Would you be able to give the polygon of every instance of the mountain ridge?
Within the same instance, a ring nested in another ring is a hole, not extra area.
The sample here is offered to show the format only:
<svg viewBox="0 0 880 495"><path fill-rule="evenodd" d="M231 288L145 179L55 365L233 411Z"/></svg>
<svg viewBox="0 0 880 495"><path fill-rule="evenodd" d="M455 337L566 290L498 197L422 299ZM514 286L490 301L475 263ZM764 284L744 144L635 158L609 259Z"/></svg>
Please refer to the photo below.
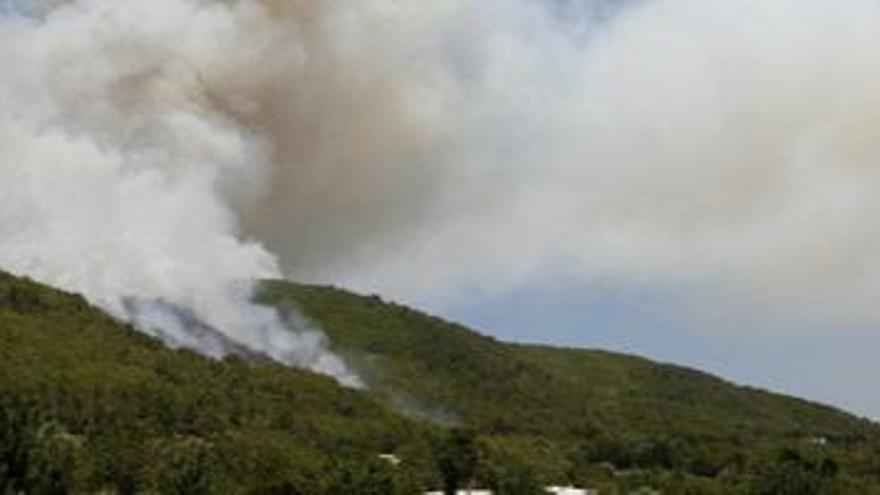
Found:
<svg viewBox="0 0 880 495"><path fill-rule="evenodd" d="M401 494L454 486L487 486L501 494L541 493L540 485L569 484L599 488L602 493L625 493L645 485L671 493L851 493L854 487L880 486L878 424L827 406L734 385L700 371L609 352L504 343L461 326L382 299L330 288L276 281L263 283L257 301L304 315L325 330L337 352L362 374L367 390L346 389L325 376L268 362L249 362L234 356L214 360L183 349L173 350L91 306L84 298L0 272L0 489L14 493L204 493ZM379 454L392 454L399 464L390 463Z"/></svg>
<svg viewBox="0 0 880 495"><path fill-rule="evenodd" d="M388 357L392 353L422 359L433 365L443 364L430 344L445 332L448 339L454 337L471 352L478 350L490 360L500 354L512 358L520 365L530 364L529 372L543 373L550 369L555 369L554 379L563 380L604 377L606 382L613 379L610 373L636 373L654 370L664 379L673 380L678 377L754 393L771 400L782 399L810 407L817 407L830 414L852 417L852 414L832 406L772 392L752 386L736 384L709 373L671 363L661 363L640 356L601 350L504 342L454 323L393 303L386 303L378 296L362 296L330 286L311 286L281 281L268 282L261 299L279 307L300 311L320 322L339 352L351 354L352 351ZM387 338L399 339L411 347L382 343ZM610 361L628 365L626 369L601 365ZM419 331L409 332L395 322L406 322ZM452 359L465 359L469 357L462 348L461 353L453 355ZM372 336L367 329L370 324L382 331ZM575 368L577 360L582 365L590 365L587 370ZM515 370L508 378L523 374ZM346 308L351 314L346 316L340 308ZM384 317L387 312L394 312L394 317ZM479 363L471 361L470 365L479 367ZM372 384L381 388L381 382Z"/></svg>

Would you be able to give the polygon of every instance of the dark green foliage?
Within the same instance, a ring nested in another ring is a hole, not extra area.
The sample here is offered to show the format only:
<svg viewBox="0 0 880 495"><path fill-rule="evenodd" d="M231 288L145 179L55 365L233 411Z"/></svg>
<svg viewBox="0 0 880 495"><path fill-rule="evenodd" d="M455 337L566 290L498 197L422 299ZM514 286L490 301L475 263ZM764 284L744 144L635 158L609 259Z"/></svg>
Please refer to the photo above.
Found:
<svg viewBox="0 0 880 495"><path fill-rule="evenodd" d="M394 493L397 473L376 455L420 442L430 429L403 418L363 392L342 388L329 378L276 365L249 365L237 359L211 360L187 351L171 351L87 305L82 299L0 273L0 492L52 493L95 492L186 494L211 493L351 493L351 486L373 487L365 493Z"/></svg>
<svg viewBox="0 0 880 495"><path fill-rule="evenodd" d="M544 487L552 480L564 478L564 474L558 471L559 459L553 459L553 451L548 451L540 442L524 441L520 439L499 438L487 437L481 441L481 457L483 484L496 493L502 495L545 495Z"/></svg>
<svg viewBox="0 0 880 495"><path fill-rule="evenodd" d="M478 433L481 443L492 437L497 457L492 465L483 454L480 480L485 486L502 472L505 482L513 482L518 474L531 473L542 482L588 484L600 477L594 467L607 465L606 476L625 491L643 486L675 485L689 493L746 493L753 485L771 481L767 467L777 463L763 457L767 449L797 448L823 438L827 472L838 472L836 484L846 479L864 485L877 483L880 466L873 449L880 448L877 425L830 407L733 384L699 371L609 352L507 344L473 332L465 328L371 296L366 298L333 288L274 281L265 284L259 299L282 309L302 312L320 324L336 347L360 371L372 390L414 418L426 419L440 425L465 426ZM499 455L498 445L529 444L526 455ZM531 457L551 460L539 466L503 467ZM680 473L677 478L655 473Z"/></svg>
<svg viewBox="0 0 880 495"><path fill-rule="evenodd" d="M347 495L355 493L366 495L379 495L395 493L395 470L390 464L379 459L370 459L362 462L343 461L337 462L333 467L334 476L330 479L325 492L333 495Z"/></svg>
<svg viewBox="0 0 880 495"><path fill-rule="evenodd" d="M435 441L434 453L442 482L443 491L447 494L454 494L458 488L466 488L472 486L476 477L479 458L476 441L476 432L467 429L453 428L449 433Z"/></svg>
<svg viewBox="0 0 880 495"><path fill-rule="evenodd" d="M501 434L511 432L581 438L600 432L627 430L633 437L663 435L678 439L686 435L695 440L740 437L745 443L752 437L860 436L875 431L875 425L829 407L732 384L700 372L676 366L656 363L642 358L600 351L505 344L457 325L372 297L364 297L331 288L308 286L279 281L266 283L260 299L279 307L302 311L321 325L339 351L347 355L374 389L409 409L413 415L445 421L463 420L479 429Z"/></svg>
<svg viewBox="0 0 880 495"><path fill-rule="evenodd" d="M506 344L403 307L333 289L274 282L266 284L260 300L290 310L299 309L326 329L336 349L353 363L370 386L369 392L342 388L329 378L269 363L249 364L237 358L211 360L187 351L173 351L88 305L82 298L0 273L0 493L69 493L414 494L430 489L478 486L513 495L540 493L541 485L569 483L603 488L603 493L628 493L647 486L668 493L872 493L880 479L880 444L876 425L831 408L731 384L695 371L606 352ZM394 452L402 462L396 466L377 455Z"/></svg>
<svg viewBox="0 0 880 495"><path fill-rule="evenodd" d="M836 461L827 457L819 459L810 459L800 452L786 447L780 451L775 461L761 467L759 475L752 482L752 492L758 494L774 495L803 494L825 494L848 493L844 480L838 479L839 469Z"/></svg>

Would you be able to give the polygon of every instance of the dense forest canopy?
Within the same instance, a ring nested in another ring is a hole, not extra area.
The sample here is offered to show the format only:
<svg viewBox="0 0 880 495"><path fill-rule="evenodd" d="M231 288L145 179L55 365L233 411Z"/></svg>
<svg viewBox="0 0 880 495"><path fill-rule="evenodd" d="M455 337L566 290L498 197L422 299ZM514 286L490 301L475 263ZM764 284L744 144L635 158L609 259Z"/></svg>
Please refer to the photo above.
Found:
<svg viewBox="0 0 880 495"><path fill-rule="evenodd" d="M833 493L880 484L878 428L872 423L825 406L736 386L697 371L606 352L506 344L402 306L329 288L274 281L264 284L259 300L285 311L300 311L325 328L339 353L363 376L367 390L344 388L330 378L263 360L232 357L213 359L166 347L89 305L82 297L0 273L0 487L8 493L298 493L303 494L400 493L468 486L488 486L500 493L537 493L548 484L592 486L610 494L646 486L681 493Z"/></svg>

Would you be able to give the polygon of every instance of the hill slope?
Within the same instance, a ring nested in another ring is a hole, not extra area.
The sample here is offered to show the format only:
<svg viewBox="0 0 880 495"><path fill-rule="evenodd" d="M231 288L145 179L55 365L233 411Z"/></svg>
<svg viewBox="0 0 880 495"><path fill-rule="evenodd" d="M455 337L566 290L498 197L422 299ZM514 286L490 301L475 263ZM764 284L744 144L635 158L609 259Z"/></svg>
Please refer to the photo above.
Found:
<svg viewBox="0 0 880 495"><path fill-rule="evenodd" d="M602 351L508 344L402 306L332 288L273 282L266 286L262 298L280 308L298 309L321 324L339 350L359 368L372 388L424 406L428 410L440 410L485 429L561 435L583 431L585 419L609 429L626 429L636 436L657 433L680 434L679 426L709 434L755 436L777 435L834 437L866 434L876 426L830 407L751 388L737 386L710 375L684 367L656 363L643 358Z"/></svg>
<svg viewBox="0 0 880 495"><path fill-rule="evenodd" d="M738 386L699 371L631 356L596 350L566 349L505 343L399 305L329 287L319 287L276 281L265 284L261 300L281 308L300 310L321 324L336 347L360 372L373 391L405 409L414 417L469 426L487 435L552 440L553 448L566 453L570 462L610 461L619 467L664 467L709 476L760 470L776 462L781 451L807 451L816 456L831 455L861 465L850 464L859 476L873 470L878 431L877 425L831 407L747 387Z"/></svg>
<svg viewBox="0 0 880 495"><path fill-rule="evenodd" d="M356 487L375 483L387 487L396 483L387 464L376 459L377 453L418 446L425 429L394 413L365 393L343 388L327 377L271 364L250 365L236 358L215 361L187 351L170 350L89 306L82 298L0 273L0 493L89 493L103 490L109 493L355 493Z"/></svg>
<svg viewBox="0 0 880 495"><path fill-rule="evenodd" d="M511 494L540 493L540 484L574 483L595 486L610 494L646 485L674 493L840 493L879 485L880 471L877 425L828 407L734 385L696 371L607 352L507 344L401 306L330 288L267 281L259 298L284 310L299 309L321 325L370 386L368 391L345 389L326 377L257 360L250 363L234 357L215 361L187 351L171 350L90 306L80 297L0 273L0 491L35 493L300 493L304 494L417 493L424 489L473 483ZM396 467L377 456L390 451L404 461Z"/></svg>

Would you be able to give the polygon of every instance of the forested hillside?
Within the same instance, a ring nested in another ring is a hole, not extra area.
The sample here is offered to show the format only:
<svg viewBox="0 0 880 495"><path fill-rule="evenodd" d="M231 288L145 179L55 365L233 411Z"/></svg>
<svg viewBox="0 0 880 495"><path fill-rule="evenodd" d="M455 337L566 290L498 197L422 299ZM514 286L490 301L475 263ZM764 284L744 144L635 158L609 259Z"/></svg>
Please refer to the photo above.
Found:
<svg viewBox="0 0 880 495"><path fill-rule="evenodd" d="M218 362L187 351L172 351L89 306L82 298L0 274L0 493L92 493L101 490L107 493L352 493L372 487L383 493L410 482L407 462L395 472L377 453L419 449L426 430L391 412L366 394L341 387L329 378L277 365L249 365L233 357Z"/></svg>
<svg viewBox="0 0 880 495"><path fill-rule="evenodd" d="M349 390L322 376L258 360L250 362L233 357L215 361L185 350L171 350L94 308L82 298L0 273L0 490L4 493L163 493L404 494L445 487L484 486L505 494L536 494L547 484L574 484L599 488L604 493L625 493L646 485L671 493L869 493L878 484L880 446L877 425L828 407L734 385L696 371L606 352L507 344L401 306L335 289L278 282L265 283L259 299L284 311L300 310L326 330L334 345L369 385L367 390Z"/></svg>
<svg viewBox="0 0 880 495"><path fill-rule="evenodd" d="M279 307L300 310L321 324L337 347L362 374L372 390L414 417L449 425L466 425L493 439L517 439L517 445L527 445L541 454L523 456L535 462L534 469L555 472L568 471L571 479L589 484L605 478L620 481L620 474L645 474L654 486L658 477L647 473L652 470L680 473L672 478L694 476L701 490L755 490L762 485L775 494L770 478L779 475L775 467L803 474L804 486L793 484L798 490L844 485L865 487L876 482L880 463L877 425L830 407L734 384L695 370L605 351L507 344L465 328L373 296L365 297L334 288L271 281L263 289L262 299ZM826 475L834 471L834 483L818 475L824 462ZM614 466L611 470L597 469L597 465ZM634 475L636 486L645 480ZM799 477L789 472L782 478Z"/></svg>

